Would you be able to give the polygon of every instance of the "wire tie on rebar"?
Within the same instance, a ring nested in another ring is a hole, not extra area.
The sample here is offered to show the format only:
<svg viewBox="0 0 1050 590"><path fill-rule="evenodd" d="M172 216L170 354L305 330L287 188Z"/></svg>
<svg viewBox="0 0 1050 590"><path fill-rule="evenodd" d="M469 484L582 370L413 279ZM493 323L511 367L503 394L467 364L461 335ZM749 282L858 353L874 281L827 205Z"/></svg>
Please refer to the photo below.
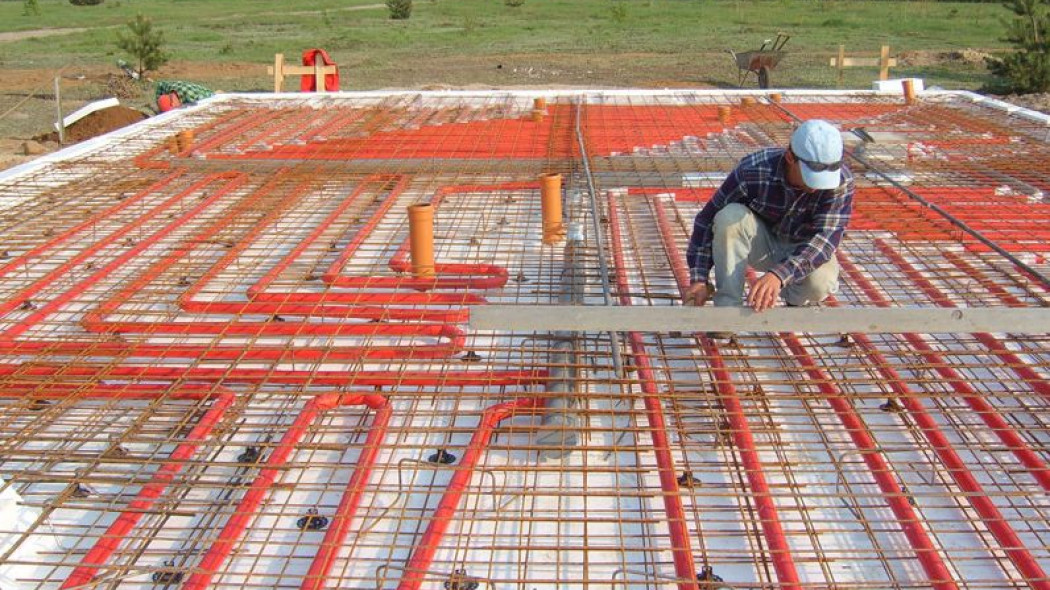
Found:
<svg viewBox="0 0 1050 590"><path fill-rule="evenodd" d="M724 419L717 425L717 436L715 442L717 447L719 442L727 445L732 443L732 434L733 428L728 419Z"/></svg>
<svg viewBox="0 0 1050 590"><path fill-rule="evenodd" d="M474 351L472 349L462 356L460 360L463 362L470 363L480 362L482 359L482 357Z"/></svg>
<svg viewBox="0 0 1050 590"><path fill-rule="evenodd" d="M31 311L37 309L37 305L32 302L32 301L27 299L20 305L19 309L23 311Z"/></svg>
<svg viewBox="0 0 1050 590"><path fill-rule="evenodd" d="M102 458L109 459L117 459L126 457L131 453L126 448L119 444L115 444L105 450L101 455Z"/></svg>
<svg viewBox="0 0 1050 590"><path fill-rule="evenodd" d="M259 459L261 452L259 448L255 446L249 446L237 457L238 463L255 463Z"/></svg>
<svg viewBox="0 0 1050 590"><path fill-rule="evenodd" d="M41 411L50 406L54 402L41 398L33 399L29 407L30 411Z"/></svg>
<svg viewBox="0 0 1050 590"><path fill-rule="evenodd" d="M898 413L903 412L904 409L896 399L892 398L888 398L886 402L882 404L878 408L884 412L893 413Z"/></svg>
<svg viewBox="0 0 1050 590"><path fill-rule="evenodd" d="M443 583L446 590L477 590L479 587L479 579L468 575L465 569L457 569L453 571L448 580Z"/></svg>
<svg viewBox="0 0 1050 590"><path fill-rule="evenodd" d="M275 322L284 322L286 321L282 316L275 314L269 318L270 321Z"/></svg>
<svg viewBox="0 0 1050 590"><path fill-rule="evenodd" d="M181 582L183 577L183 572L174 569L176 564L174 560L166 560L164 563L165 568L154 572L151 578L154 583L161 584L177 584Z"/></svg>
<svg viewBox="0 0 1050 590"><path fill-rule="evenodd" d="M439 449L428 457L427 461L431 463L442 464L446 465L454 463L458 459L455 455L450 453L444 449Z"/></svg>
<svg viewBox="0 0 1050 590"><path fill-rule="evenodd" d="M696 475L691 472L685 472L676 479L679 486L691 489L702 486L702 482Z"/></svg>
<svg viewBox="0 0 1050 590"><path fill-rule="evenodd" d="M319 515L317 508L309 508L305 516L301 517L297 520L297 527L301 530L318 531L325 530L329 523L329 518Z"/></svg>
<svg viewBox="0 0 1050 590"><path fill-rule="evenodd" d="M908 503L912 506L916 506L916 502L914 497L909 491L908 487L901 482L901 491L907 499Z"/></svg>
<svg viewBox="0 0 1050 590"><path fill-rule="evenodd" d="M723 578L713 573L713 567L709 565L702 566L701 572L697 576L697 580L700 584L701 588L716 588L716 583L724 582Z"/></svg>

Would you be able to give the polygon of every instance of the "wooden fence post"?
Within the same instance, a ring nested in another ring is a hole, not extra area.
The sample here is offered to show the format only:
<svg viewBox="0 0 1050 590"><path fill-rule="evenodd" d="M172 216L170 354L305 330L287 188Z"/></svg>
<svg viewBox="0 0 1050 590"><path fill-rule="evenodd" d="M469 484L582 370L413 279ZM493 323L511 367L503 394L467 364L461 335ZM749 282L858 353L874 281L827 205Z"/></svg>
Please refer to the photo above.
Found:
<svg viewBox="0 0 1050 590"><path fill-rule="evenodd" d="M844 70L845 52L844 45L840 44L839 46L838 57L836 61L836 66L838 70L838 87L842 87L844 83Z"/></svg>
<svg viewBox="0 0 1050 590"><path fill-rule="evenodd" d="M279 93L283 91L284 75L283 71L284 67L284 57L282 53L275 54L275 59L273 71L274 75L274 92Z"/></svg>

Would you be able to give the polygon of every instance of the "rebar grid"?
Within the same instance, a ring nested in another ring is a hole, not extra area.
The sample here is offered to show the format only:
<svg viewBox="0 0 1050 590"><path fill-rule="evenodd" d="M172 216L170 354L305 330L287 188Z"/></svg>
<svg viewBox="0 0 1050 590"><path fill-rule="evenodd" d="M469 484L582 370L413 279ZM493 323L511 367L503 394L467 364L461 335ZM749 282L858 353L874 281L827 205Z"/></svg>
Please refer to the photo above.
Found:
<svg viewBox="0 0 1050 590"><path fill-rule="evenodd" d="M931 95L910 106L897 97L866 95L783 96L680 93L564 94L540 108L527 96L501 93L270 98L228 96L160 122L145 123L67 159L0 180L0 476L16 517L0 523L0 573L20 588L212 587L221 588L1045 588L1050 549L1047 399L1050 394L1050 338L992 334L739 334L730 342L710 340L699 325L666 334L472 332L467 307L492 303L675 306L688 279L682 258L694 216L739 158L758 148L785 145L795 119L822 117L846 129L858 189L853 224L839 251L843 286L828 306L1045 306L1050 300L1045 229L1048 154L1044 125L957 95ZM438 275L415 277L407 253L407 205L432 202ZM562 172L568 243L544 245L538 174ZM191 129L192 145L173 139Z"/></svg>

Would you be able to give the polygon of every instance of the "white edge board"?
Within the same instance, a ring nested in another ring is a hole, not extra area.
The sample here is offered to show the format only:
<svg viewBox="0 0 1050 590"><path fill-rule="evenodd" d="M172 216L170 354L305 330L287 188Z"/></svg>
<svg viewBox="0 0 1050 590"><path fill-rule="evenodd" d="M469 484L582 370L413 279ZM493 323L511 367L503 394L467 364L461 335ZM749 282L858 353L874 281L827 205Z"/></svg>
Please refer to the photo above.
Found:
<svg viewBox="0 0 1050 590"><path fill-rule="evenodd" d="M63 128L67 128L76 122L90 114L98 111L120 105L119 99L112 97L102 100L91 102L63 118ZM53 127L58 131L58 125L56 122Z"/></svg>

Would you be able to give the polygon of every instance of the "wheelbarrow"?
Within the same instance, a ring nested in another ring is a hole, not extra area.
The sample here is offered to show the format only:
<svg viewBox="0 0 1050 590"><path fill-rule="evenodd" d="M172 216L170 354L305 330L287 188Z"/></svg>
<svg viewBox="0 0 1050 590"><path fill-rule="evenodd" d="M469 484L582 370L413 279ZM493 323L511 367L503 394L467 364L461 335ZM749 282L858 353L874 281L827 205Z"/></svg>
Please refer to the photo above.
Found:
<svg viewBox="0 0 1050 590"><path fill-rule="evenodd" d="M731 50L726 50L734 59L738 68L738 86L743 86L750 73L756 74L759 87L763 89L769 88L770 82L770 73L776 66L784 55L783 47L790 38L786 33L778 32L775 40L766 40L758 50L740 52L738 53Z"/></svg>

